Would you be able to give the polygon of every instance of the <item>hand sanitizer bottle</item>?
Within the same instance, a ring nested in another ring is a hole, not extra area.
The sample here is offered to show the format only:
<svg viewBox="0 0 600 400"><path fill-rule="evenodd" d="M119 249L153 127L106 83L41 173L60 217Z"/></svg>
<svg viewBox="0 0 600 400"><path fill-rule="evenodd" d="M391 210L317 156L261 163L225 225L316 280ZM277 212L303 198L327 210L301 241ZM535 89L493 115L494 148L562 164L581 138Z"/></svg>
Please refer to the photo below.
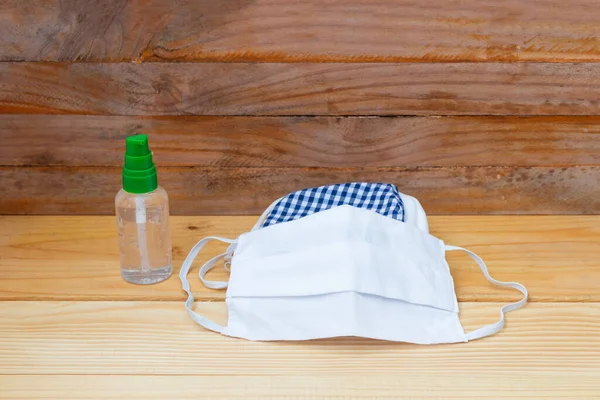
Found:
<svg viewBox="0 0 600 400"><path fill-rule="evenodd" d="M153 284L167 279L172 274L171 246L169 232L169 206L167 192L158 185L156 170L148 144L148 137L144 135L136 135L126 138L126 151L122 177L123 187L116 196L115 201L120 252L121 272L122 276L126 281L137 284Z"/></svg>

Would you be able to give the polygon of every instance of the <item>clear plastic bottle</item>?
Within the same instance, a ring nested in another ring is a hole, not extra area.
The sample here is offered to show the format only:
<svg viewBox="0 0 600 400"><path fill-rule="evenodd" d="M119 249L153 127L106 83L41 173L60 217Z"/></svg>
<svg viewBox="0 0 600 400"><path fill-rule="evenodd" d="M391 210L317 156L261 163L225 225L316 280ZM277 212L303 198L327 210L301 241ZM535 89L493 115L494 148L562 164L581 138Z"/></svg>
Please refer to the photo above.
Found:
<svg viewBox="0 0 600 400"><path fill-rule="evenodd" d="M169 205L167 193L162 187L158 186L156 170L148 146L148 139L146 135L135 135L127 138L126 145L125 163L123 171L123 187L116 196L115 201L118 231L122 277L129 282L137 284L151 284L160 282L168 278L172 272L171 249L169 230Z"/></svg>

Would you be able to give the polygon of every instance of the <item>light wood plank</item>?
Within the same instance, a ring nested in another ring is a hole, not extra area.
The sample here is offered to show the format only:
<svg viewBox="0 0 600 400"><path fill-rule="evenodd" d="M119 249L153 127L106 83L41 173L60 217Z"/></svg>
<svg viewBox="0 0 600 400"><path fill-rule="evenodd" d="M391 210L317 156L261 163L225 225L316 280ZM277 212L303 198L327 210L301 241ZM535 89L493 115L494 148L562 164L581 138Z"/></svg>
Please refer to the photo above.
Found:
<svg viewBox="0 0 600 400"><path fill-rule="evenodd" d="M208 235L214 235L234 238L254 225L256 217L171 217L171 226L175 275L161 285L137 286L126 283L120 278L115 217L0 217L0 300L184 300L184 295L177 274L181 263L195 242ZM432 233L448 243L466 247L476 252L486 261L493 276L501 280L522 282L529 289L531 301L600 302L600 216L470 216L434 216L429 218ZM518 293L490 285L470 258L461 254L449 253L448 258L458 297L462 301L504 301L519 299ZM204 288L194 272L201 263L223 250L224 246L210 243L198 259L189 279L198 299L209 300L224 299L224 292ZM223 268L218 267L210 276L215 279L226 280L229 276Z"/></svg>
<svg viewBox="0 0 600 400"><path fill-rule="evenodd" d="M0 63L0 113L148 115L443 115L600 115L600 63L319 63L315 64L197 63L153 63L143 64L121 63Z"/></svg>
<svg viewBox="0 0 600 400"><path fill-rule="evenodd" d="M594 399L600 390L600 381L595 372L584 374L551 373L531 370L520 374L473 373L462 375L452 374L437 368L433 371L404 371L398 375L384 373L365 376L332 376L327 374L271 376L208 376L204 375L188 376L156 376L54 375L0 376L0 399L17 400L75 399L79 400L122 399L236 399L255 400L291 398L299 400L334 399L392 399L403 400L464 399L477 400L500 399Z"/></svg>
<svg viewBox="0 0 600 400"><path fill-rule="evenodd" d="M600 214L600 198L597 194L597 184L600 180L600 166L576 167L447 167L395 168L375 167L353 168L253 168L187 167L163 167L158 170L159 184L167 190L170 200L170 210L173 215L237 215L260 214L272 201L293 191L341 182L387 182L395 184L401 192L417 197L427 212L434 214ZM114 195L121 189L122 169L118 167L0 167L0 186L4 192L0 199L0 214L88 214L114 215Z"/></svg>
<svg viewBox="0 0 600 400"><path fill-rule="evenodd" d="M598 29L597 4L592 0L569 2L541 0L535 2L482 0L409 2L389 0L369 1L304 1L291 5L285 0L234 1L184 0L173 3L167 0L157 0L150 2L111 0L96 2L75 1L66 3L55 0L36 0L27 2L9 1L0 11L0 61L134 61L156 60L282 62L423 61L598 61L600 50Z"/></svg>
<svg viewBox="0 0 600 400"><path fill-rule="evenodd" d="M429 346L395 343L356 338L329 339L310 342L252 342L223 336L200 328L187 315L182 302L0 302L0 374L29 374L58 375L67 374L128 375L320 375L353 376L401 375L419 371L434 376L440 373L459 377L497 374L497 380L508 376L534 374L600 376L600 303L531 303L525 308L508 314L506 328L492 337L468 343ZM500 303L463 303L461 307L461 320L467 331L497 320ZM226 322L225 302L199 304L197 310L217 321Z"/></svg>
<svg viewBox="0 0 600 400"><path fill-rule="evenodd" d="M137 133L148 133L155 161L160 166L253 167L326 167L343 168L376 167L531 166L575 166L600 164L600 117L416 117L382 118L344 117L151 117L24 115L0 115L0 135L3 139L0 149L0 166L119 166L123 164L124 141L126 136Z"/></svg>

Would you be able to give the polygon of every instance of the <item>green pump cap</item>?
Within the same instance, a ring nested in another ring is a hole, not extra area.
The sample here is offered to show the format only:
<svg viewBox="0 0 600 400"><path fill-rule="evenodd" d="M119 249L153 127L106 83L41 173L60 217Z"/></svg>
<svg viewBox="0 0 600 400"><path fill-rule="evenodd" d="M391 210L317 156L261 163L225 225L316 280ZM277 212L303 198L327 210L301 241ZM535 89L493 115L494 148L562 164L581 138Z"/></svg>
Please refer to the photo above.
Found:
<svg viewBox="0 0 600 400"><path fill-rule="evenodd" d="M148 137L143 133L138 135L130 136L126 138L126 146L125 161L122 175L123 189L127 192L137 194L147 193L153 191L158 187L157 174L156 170L148 144Z"/></svg>

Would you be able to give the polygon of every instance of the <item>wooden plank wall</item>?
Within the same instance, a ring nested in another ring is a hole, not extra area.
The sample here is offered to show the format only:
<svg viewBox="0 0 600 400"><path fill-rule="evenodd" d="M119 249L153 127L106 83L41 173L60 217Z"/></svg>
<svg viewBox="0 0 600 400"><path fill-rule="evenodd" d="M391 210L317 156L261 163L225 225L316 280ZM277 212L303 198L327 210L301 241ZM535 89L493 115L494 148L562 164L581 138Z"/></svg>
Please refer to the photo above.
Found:
<svg viewBox="0 0 600 400"><path fill-rule="evenodd" d="M600 211L597 189L600 178L600 19L597 1L451 0L447 1L345 0L291 2L284 0L200 0L104 1L14 0L0 6L0 214L112 214L114 196L120 185L119 169L126 135L138 132L150 133L161 183L170 192L172 214L255 214L280 195L308 186L358 180L394 182L404 192L419 197L429 214L594 214Z"/></svg>

